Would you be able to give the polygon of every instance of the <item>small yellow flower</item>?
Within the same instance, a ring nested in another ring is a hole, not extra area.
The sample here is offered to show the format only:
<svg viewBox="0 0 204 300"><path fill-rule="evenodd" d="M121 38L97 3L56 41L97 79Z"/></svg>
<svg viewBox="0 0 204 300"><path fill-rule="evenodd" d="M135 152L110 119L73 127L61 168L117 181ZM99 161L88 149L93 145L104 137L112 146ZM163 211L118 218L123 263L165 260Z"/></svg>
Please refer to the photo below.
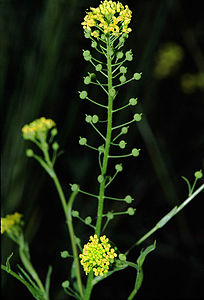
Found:
<svg viewBox="0 0 204 300"><path fill-rule="evenodd" d="M99 276L97 275L103 276L108 272L110 264L114 262L114 259L117 255L114 250L108 242L109 240L105 235L100 237L100 240L96 234L94 236L90 236L90 238L88 243L84 245L83 252L79 256L81 259L81 263L83 267L86 274L87 275L92 269L93 271L95 276Z"/></svg>
<svg viewBox="0 0 204 300"><path fill-rule="evenodd" d="M45 117L41 117L40 119L35 120L29 124L25 125L22 129L22 131L24 139L31 140L44 138L47 134L48 130L57 125L55 123L54 121L50 119L46 119Z"/></svg>
<svg viewBox="0 0 204 300"><path fill-rule="evenodd" d="M96 8L91 7L89 13L88 11L82 23L84 29L91 31L91 35L97 38L99 37L99 31L96 31L98 28L102 34L111 34L115 36L119 36L123 33L128 33L132 30L128 26L131 20L132 14L131 10L129 9L127 5L125 7L119 2L105 0Z"/></svg>
<svg viewBox="0 0 204 300"><path fill-rule="evenodd" d="M15 213L11 215L7 215L6 217L2 218L1 219L1 233L2 235L5 231L8 232L13 228L11 227L13 227L19 224L20 224L22 216L23 215L17 212L15 212Z"/></svg>

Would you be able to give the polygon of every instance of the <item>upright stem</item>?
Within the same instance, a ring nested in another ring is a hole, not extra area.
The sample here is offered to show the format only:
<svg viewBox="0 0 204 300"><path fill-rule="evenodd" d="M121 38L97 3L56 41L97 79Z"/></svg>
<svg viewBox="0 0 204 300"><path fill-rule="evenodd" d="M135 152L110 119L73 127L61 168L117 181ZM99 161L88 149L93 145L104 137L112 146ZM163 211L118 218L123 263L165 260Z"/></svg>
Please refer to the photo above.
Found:
<svg viewBox="0 0 204 300"><path fill-rule="evenodd" d="M105 179L108 163L109 152L111 140L112 126L112 118L113 102L114 96L111 95L112 83L112 71L111 56L111 52L112 48L110 44L110 38L108 38L107 43L107 60L108 90L108 115L107 128L105 146L104 154L103 158L101 175L103 176L103 180L100 184L99 191L98 205L97 218L96 229L95 233L100 237L102 220L104 201L105 185Z"/></svg>
<svg viewBox="0 0 204 300"><path fill-rule="evenodd" d="M112 86L112 64L111 53L112 48L110 44L110 38L107 38L107 64L108 86L108 111L107 126L106 137L104 153L101 173L103 180L100 184L99 191L98 204L97 217L96 228L95 233L99 236L100 236L101 230L103 211L104 202L105 184L105 179L107 170L109 154L110 145L111 141L112 125L112 119L113 101L114 97L111 92ZM90 298L92 289L93 271L91 271L88 276L86 289L85 296L85 300L89 300Z"/></svg>

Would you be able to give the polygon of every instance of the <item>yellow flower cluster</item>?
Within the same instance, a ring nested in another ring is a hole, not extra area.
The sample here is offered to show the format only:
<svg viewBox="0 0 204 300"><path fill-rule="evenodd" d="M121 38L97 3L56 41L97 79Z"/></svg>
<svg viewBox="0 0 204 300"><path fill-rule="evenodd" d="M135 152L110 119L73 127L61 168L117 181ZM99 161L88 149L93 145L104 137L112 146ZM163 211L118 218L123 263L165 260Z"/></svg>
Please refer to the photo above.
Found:
<svg viewBox="0 0 204 300"><path fill-rule="evenodd" d="M105 0L96 8L90 8L91 11L87 13L82 24L84 29L91 31L91 35L97 38L99 37L100 33L108 34L109 33L115 36L121 35L123 33L128 33L132 30L128 26L131 20L132 13L130 9L129 9L127 5L125 7L119 2Z"/></svg>
<svg viewBox="0 0 204 300"><path fill-rule="evenodd" d="M50 129L56 125L54 121L50 119L46 119L45 117L41 117L41 118L34 121L29 124L24 126L22 129L22 131L24 139L32 140L41 136L39 135L46 135L49 129Z"/></svg>
<svg viewBox="0 0 204 300"><path fill-rule="evenodd" d="M165 43L159 50L156 56L156 64L154 72L155 77L159 79L161 79L165 78L170 75L175 71L176 71L179 65L182 60L184 55L183 50L180 46L174 43Z"/></svg>
<svg viewBox="0 0 204 300"><path fill-rule="evenodd" d="M81 263L83 267L86 274L87 275L92 269L93 271L95 276L99 276L98 275L102 276L106 273L108 272L110 263L114 263L114 259L117 255L114 250L108 242L109 240L105 235L100 237L100 243L98 237L96 234L94 236L90 236L90 239L88 243L84 245L83 252L79 256L81 259Z"/></svg>
<svg viewBox="0 0 204 300"><path fill-rule="evenodd" d="M5 231L8 232L9 232L13 226L17 225L21 222L22 214L21 214L17 212L15 212L15 213L11 215L10 215L5 216L7 217L1 218L1 233L2 235Z"/></svg>

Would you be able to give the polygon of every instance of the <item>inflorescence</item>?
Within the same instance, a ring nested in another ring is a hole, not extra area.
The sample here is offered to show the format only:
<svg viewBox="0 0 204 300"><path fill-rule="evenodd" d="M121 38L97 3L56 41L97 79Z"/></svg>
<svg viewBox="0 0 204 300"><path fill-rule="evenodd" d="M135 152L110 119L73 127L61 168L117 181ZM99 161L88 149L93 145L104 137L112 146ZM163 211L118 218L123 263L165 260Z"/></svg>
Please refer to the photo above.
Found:
<svg viewBox="0 0 204 300"><path fill-rule="evenodd" d="M98 236L95 234L94 236L90 236L90 242L84 245L83 252L79 256L81 259L81 263L83 267L86 274L87 275L92 269L93 271L95 276L99 276L97 275L103 276L108 272L110 264L114 262L114 259L117 255L114 250L108 242L110 240L104 235L100 237L100 242Z"/></svg>
<svg viewBox="0 0 204 300"><path fill-rule="evenodd" d="M27 140L33 140L38 139L40 140L45 138L46 137L49 130L50 129L56 126L55 122L51 119L46 119L45 117L41 117L41 118L35 120L29 124L26 125L22 128L23 138Z"/></svg>
<svg viewBox="0 0 204 300"><path fill-rule="evenodd" d="M12 229L13 228L17 225L17 226L20 225L22 216L23 215L17 212L15 212L15 213L11 215L9 214L5 217L1 218L1 234L3 234L5 232L10 232Z"/></svg>
<svg viewBox="0 0 204 300"><path fill-rule="evenodd" d="M104 34L108 34L110 33L115 36L118 36L124 33L128 34L131 30L128 26L131 20L132 11L129 9L127 5L123 6L120 2L109 1L105 0L96 8L91 7L90 9L91 11L87 13L82 24L84 29L90 31L92 36L96 38L100 38L100 33Z"/></svg>

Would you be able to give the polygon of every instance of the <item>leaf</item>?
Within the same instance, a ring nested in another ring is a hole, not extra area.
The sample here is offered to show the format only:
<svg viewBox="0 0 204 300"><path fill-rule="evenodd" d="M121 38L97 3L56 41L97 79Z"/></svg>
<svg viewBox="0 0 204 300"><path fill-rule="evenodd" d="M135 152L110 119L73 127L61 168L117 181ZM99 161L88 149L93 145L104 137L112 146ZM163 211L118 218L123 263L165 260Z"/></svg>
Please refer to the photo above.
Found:
<svg viewBox="0 0 204 300"><path fill-rule="evenodd" d="M156 248L156 241L151 245L147 247L144 251L142 250L139 257L138 256L136 268L133 264L133 266L137 271L136 279L135 281L135 285L133 290L130 295L129 294L128 300L132 300L138 291L142 284L143 280L143 271L142 266L147 255L148 254ZM130 266L132 266L131 264Z"/></svg>
<svg viewBox="0 0 204 300"><path fill-rule="evenodd" d="M116 272L124 269L129 266L127 265L129 264L119 261L121 260L116 260L116 264L115 268L111 271L107 272L108 273L104 276L96 276L92 281L92 287L99 282L105 279ZM117 264L118 262L118 266Z"/></svg>
<svg viewBox="0 0 204 300"><path fill-rule="evenodd" d="M177 208L179 207L175 206L172 210L159 221L156 225L156 227L160 228L164 226L177 212Z"/></svg>
<svg viewBox="0 0 204 300"><path fill-rule="evenodd" d="M6 266L7 272L10 272L11 269L10 264L10 260L13 255L13 251L7 258L6 262Z"/></svg>
<svg viewBox="0 0 204 300"><path fill-rule="evenodd" d="M188 188L188 193L190 196L191 193L191 189L192 191L191 185L189 181L186 177L182 176L181 175L182 179L184 179L186 181Z"/></svg>
<svg viewBox="0 0 204 300"><path fill-rule="evenodd" d="M49 266L46 278L45 285L45 290L47 297L48 299L49 297L49 292L50 286L50 282L52 270L52 266Z"/></svg>

